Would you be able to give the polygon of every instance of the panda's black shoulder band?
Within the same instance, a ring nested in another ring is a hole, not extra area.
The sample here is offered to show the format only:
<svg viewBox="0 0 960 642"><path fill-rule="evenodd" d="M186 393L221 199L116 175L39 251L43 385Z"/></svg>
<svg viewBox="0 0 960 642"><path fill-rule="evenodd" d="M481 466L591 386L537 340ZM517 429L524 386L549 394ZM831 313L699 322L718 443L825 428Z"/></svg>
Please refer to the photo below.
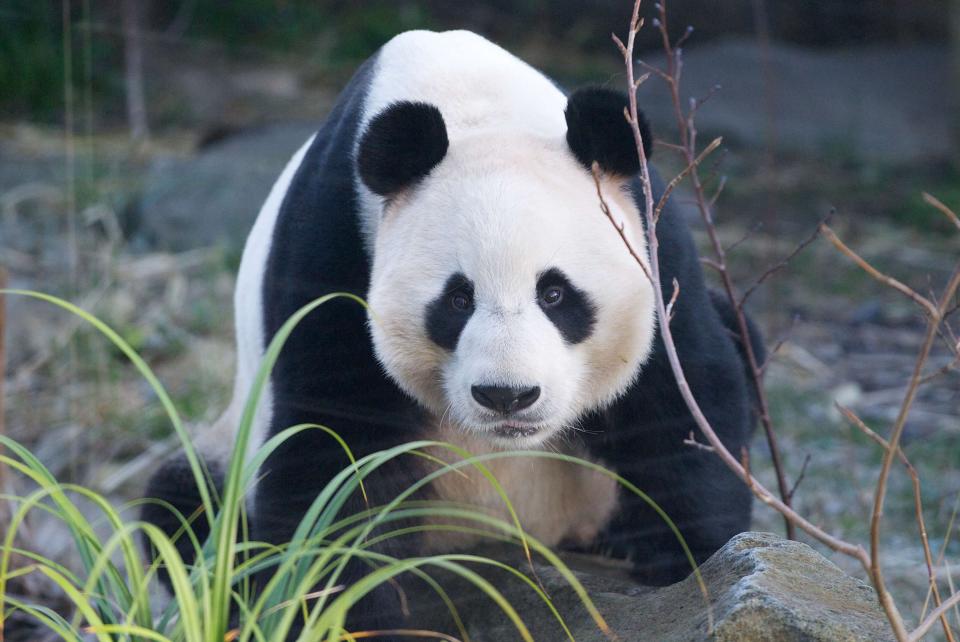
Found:
<svg viewBox="0 0 960 642"><path fill-rule="evenodd" d="M442 115L436 106L420 102L401 101L391 104L371 120L359 143L357 154L357 167L360 178L371 191L384 196L393 194L424 178L446 155L448 144L447 130Z"/></svg>
<svg viewBox="0 0 960 642"><path fill-rule="evenodd" d="M623 113L628 104L628 98L625 93L601 87L592 87L577 90L569 96L565 114L567 126L567 142L578 161L589 170L595 161L605 173L631 177L639 171L639 158L631 128ZM646 157L650 158L652 147L652 136L648 122L643 114L639 113L639 124Z"/></svg>

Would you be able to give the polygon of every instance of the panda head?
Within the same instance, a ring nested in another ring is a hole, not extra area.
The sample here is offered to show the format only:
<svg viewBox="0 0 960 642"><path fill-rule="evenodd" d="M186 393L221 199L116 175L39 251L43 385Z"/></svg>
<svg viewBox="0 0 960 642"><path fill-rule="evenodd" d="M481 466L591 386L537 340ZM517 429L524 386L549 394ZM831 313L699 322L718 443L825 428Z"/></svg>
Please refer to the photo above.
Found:
<svg viewBox="0 0 960 642"><path fill-rule="evenodd" d="M600 186L606 203L640 257L647 255L641 223L627 184L639 169L632 134L622 114L627 97L608 90L592 89L574 93L566 103L566 134L552 138L522 132L468 133L450 143L441 112L431 104L403 102L390 105L371 120L357 147L358 177L382 200L376 229L370 292L371 331L377 356L393 380L445 422L508 447L534 447L567 429L575 429L578 416L611 402L630 385L649 353L655 328L652 286L626 250L619 235L601 211L591 167L595 161L601 170Z"/></svg>

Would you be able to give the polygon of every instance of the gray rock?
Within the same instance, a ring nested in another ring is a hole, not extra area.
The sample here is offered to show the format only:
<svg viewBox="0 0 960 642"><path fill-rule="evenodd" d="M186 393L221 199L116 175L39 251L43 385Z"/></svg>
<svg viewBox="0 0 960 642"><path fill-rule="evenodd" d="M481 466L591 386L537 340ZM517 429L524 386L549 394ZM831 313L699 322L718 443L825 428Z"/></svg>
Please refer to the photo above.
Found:
<svg viewBox="0 0 960 642"><path fill-rule="evenodd" d="M248 232L272 185L292 155L318 127L314 124L297 123L270 126L233 136L204 150L192 159L165 158L156 160L147 174L139 209L139 221L133 243L141 249L180 251L203 246L220 245L230 249L241 249Z"/></svg>
<svg viewBox="0 0 960 642"><path fill-rule="evenodd" d="M896 162L950 158L953 151L948 108L943 107L949 99L950 71L946 46L881 46L826 50L804 49L779 43L770 46L768 75L765 75L762 52L754 40L727 39L685 48L681 95L685 108L687 99L704 97L717 84L723 88L697 112L698 128L708 136L721 135L746 146L761 147L767 144L767 123L771 124L776 148L842 159ZM663 82L653 76L640 88L641 106L663 136L676 126L673 108ZM642 56L642 60L663 68L663 56Z"/></svg>
<svg viewBox="0 0 960 642"><path fill-rule="evenodd" d="M807 545L766 533L745 533L737 536L700 567L707 589L714 626L708 631L708 615L703 594L692 576L672 586L660 588L643 587L631 582L623 569L608 561L578 555L567 560L613 631L623 642L686 642L706 639L721 642L863 641L876 642L893 639L870 586L846 574ZM537 566L537 575L578 642L599 642L609 640L597 627L568 583L551 567ZM563 641L568 638L532 589L501 581L502 575L487 574L489 579L501 578L498 585L538 641ZM457 601L472 640L488 642L519 639L516 630L488 598ZM515 559L516 568L526 570L526 563ZM459 597L470 592L466 590L451 593Z"/></svg>

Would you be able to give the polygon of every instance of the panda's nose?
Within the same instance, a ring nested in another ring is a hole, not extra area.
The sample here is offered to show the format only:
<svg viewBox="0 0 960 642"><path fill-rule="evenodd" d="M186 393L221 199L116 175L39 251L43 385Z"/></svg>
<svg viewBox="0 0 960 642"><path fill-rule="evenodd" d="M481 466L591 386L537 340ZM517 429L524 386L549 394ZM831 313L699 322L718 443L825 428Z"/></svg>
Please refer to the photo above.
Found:
<svg viewBox="0 0 960 642"><path fill-rule="evenodd" d="M521 388L497 386L483 386L475 385L470 388L473 398L484 407L504 413L509 413L524 409L532 405L540 397L540 388L536 386L527 388Z"/></svg>

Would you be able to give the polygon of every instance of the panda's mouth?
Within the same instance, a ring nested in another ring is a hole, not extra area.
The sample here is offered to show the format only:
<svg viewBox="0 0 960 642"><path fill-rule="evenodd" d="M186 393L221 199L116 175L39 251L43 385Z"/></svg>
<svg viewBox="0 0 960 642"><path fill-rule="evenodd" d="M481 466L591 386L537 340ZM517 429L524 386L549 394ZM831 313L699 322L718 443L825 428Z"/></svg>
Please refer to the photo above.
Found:
<svg viewBox="0 0 960 642"><path fill-rule="evenodd" d="M499 437L513 439L530 437L540 432L541 427L536 425L516 423L514 422L504 422L493 427L493 432Z"/></svg>

